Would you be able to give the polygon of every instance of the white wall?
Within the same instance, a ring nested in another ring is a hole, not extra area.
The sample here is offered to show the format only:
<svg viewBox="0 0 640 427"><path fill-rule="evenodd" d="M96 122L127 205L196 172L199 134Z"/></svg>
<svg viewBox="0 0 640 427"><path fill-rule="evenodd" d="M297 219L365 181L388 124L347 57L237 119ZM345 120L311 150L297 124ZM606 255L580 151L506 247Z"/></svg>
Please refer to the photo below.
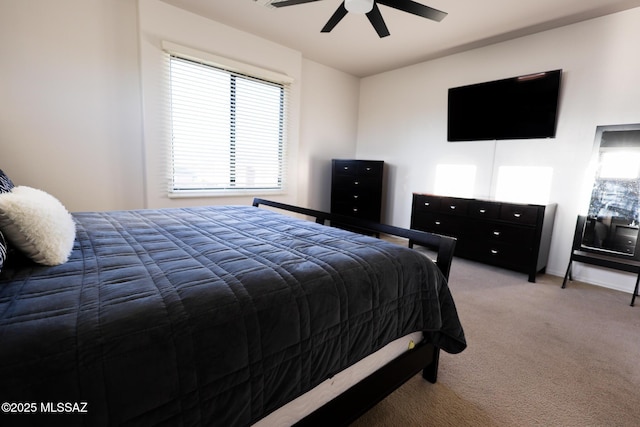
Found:
<svg viewBox="0 0 640 427"><path fill-rule="evenodd" d="M306 59L303 63L303 103L301 129L299 165L299 188L308 194L300 195L299 200L300 205L324 211L330 210L331 158L354 158L356 149L359 88L360 79Z"/></svg>
<svg viewBox="0 0 640 427"><path fill-rule="evenodd" d="M567 265L577 214L586 208L588 180L587 167L592 155L596 125L640 122L640 86L637 79L640 74L640 56L634 54L640 35L640 8L506 42L366 78L361 82L357 154L361 158L383 159L390 164L390 177L387 206L387 222L401 226L409 226L412 192L435 192L435 168L440 164L476 165L477 173L473 189L473 197L490 198L495 196L499 166L543 166L552 168L552 182L548 189L550 202L558 203L558 208L547 272L563 276ZM446 134L447 88L559 68L564 69L557 136L553 139L448 143ZM574 271L578 279L629 291L633 289L634 277L578 265Z"/></svg>
<svg viewBox="0 0 640 427"><path fill-rule="evenodd" d="M16 183L42 189L55 195L72 210L128 209L142 206L143 183L139 68L138 63L136 3L128 0L89 1L83 0L8 0L0 3L0 166Z"/></svg>

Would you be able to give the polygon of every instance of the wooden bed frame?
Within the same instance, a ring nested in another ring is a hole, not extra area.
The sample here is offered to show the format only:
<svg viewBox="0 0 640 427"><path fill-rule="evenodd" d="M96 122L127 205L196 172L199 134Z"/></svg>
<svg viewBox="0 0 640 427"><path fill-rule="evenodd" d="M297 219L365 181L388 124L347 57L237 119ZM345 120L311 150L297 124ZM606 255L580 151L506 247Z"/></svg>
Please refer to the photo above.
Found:
<svg viewBox="0 0 640 427"><path fill-rule="evenodd" d="M315 426L319 425L346 426L358 418L422 370L422 377L432 383L436 383L440 349L429 343L421 342L413 349L404 353L298 422L295 426ZM253 206L257 207L263 205L315 218L316 223L328 225L332 222L358 229L365 233L384 234L408 239L411 246L415 244L429 248L437 253L436 264L447 280L449 275L456 239L440 235L392 226L295 206L254 197Z"/></svg>

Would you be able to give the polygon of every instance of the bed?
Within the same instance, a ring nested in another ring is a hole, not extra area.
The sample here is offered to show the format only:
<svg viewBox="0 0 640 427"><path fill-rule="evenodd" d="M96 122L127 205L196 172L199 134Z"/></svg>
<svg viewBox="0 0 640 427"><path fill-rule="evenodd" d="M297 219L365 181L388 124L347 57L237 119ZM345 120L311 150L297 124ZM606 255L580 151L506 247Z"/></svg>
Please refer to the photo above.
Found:
<svg viewBox="0 0 640 427"><path fill-rule="evenodd" d="M424 340L300 421L300 426L330 421L339 425L348 423L422 369L424 377L435 382L440 349L455 354L465 349L466 341L447 282L455 240L431 234L360 222L362 229L397 235L440 251L435 264L421 253L376 238L324 225L338 219L327 213L256 199L253 206L214 206L172 209L72 213L76 234L67 262L51 266L39 264L15 251L0 273L0 400L6 403L0 421L73 425L219 425L224 426L251 425L397 339L419 332ZM314 218L316 222L274 211L274 207ZM340 223L354 221L339 217Z"/></svg>

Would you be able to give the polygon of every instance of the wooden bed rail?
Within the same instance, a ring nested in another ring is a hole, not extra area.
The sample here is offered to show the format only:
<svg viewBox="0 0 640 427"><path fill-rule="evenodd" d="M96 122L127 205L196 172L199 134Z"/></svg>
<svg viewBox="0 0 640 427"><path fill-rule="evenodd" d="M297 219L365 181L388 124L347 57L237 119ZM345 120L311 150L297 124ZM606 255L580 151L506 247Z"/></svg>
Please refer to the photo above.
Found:
<svg viewBox="0 0 640 427"><path fill-rule="evenodd" d="M259 198L253 198L253 206L258 207L262 205L284 210L304 215L315 218L316 223L325 225L332 222L348 225L363 231L369 231L375 233L380 233L409 239L409 245L417 244L433 250L437 252L436 264L444 276L448 279L452 260L456 242L455 238L435 234L411 229L407 229L371 221L354 218L301 207Z"/></svg>

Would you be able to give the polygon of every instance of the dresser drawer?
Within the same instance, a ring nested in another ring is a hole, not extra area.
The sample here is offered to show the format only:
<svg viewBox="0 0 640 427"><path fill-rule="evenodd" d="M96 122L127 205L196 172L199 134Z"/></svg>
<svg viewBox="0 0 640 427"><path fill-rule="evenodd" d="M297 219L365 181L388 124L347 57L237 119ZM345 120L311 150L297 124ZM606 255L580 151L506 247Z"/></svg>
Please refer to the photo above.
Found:
<svg viewBox="0 0 640 427"><path fill-rule="evenodd" d="M420 212L440 212L441 198L436 196L422 195L415 194L414 197L413 206L413 210Z"/></svg>
<svg viewBox="0 0 640 427"><path fill-rule="evenodd" d="M381 203L381 195L371 191L363 191L363 188L358 189L344 188L339 191L336 191L333 196L334 203L362 204L366 204L374 206L379 206Z"/></svg>
<svg viewBox="0 0 640 427"><path fill-rule="evenodd" d="M360 161L357 166L357 173L360 178L364 179L368 177L379 180L383 173L383 162L379 161Z"/></svg>
<svg viewBox="0 0 640 427"><path fill-rule="evenodd" d="M473 247L474 257L479 261L498 266L509 268L514 270L523 271L527 270L532 251L530 247L516 245L500 242L477 242Z"/></svg>
<svg viewBox="0 0 640 427"><path fill-rule="evenodd" d="M335 190L340 192L348 190L354 190L362 188L367 189L373 189L377 190L380 186L380 181L376 177L370 176L362 177L355 175L338 175L334 176L333 180L332 185Z"/></svg>
<svg viewBox="0 0 640 427"><path fill-rule="evenodd" d="M446 197L442 197L439 209L440 212L455 215L466 215L470 204L469 200L465 199L454 198Z"/></svg>
<svg viewBox="0 0 640 427"><path fill-rule="evenodd" d="M426 214L426 213L415 218L411 226L416 229L449 236L456 237L464 234L465 222L458 218L450 215L432 214Z"/></svg>
<svg viewBox="0 0 640 427"><path fill-rule="evenodd" d="M500 219L520 224L536 225L538 214L538 207L534 206L502 203L500 211Z"/></svg>
<svg viewBox="0 0 640 427"><path fill-rule="evenodd" d="M356 176L358 167L358 164L352 160L333 160L333 172L334 176Z"/></svg>
<svg viewBox="0 0 640 427"><path fill-rule="evenodd" d="M338 203L335 203L332 210L332 213L364 219L379 222L380 218L379 215L378 206L374 203L360 203L356 202L352 203L346 202L342 202Z"/></svg>
<svg viewBox="0 0 640 427"><path fill-rule="evenodd" d="M474 221L473 231L472 232L475 239L484 241L495 242L500 242L529 247L533 247L535 238L535 233L533 228L505 224L497 222L488 222Z"/></svg>
<svg viewBox="0 0 640 427"><path fill-rule="evenodd" d="M475 201L475 200L470 202L468 210L469 216L473 218L496 219L500 218L500 204L495 202Z"/></svg>

